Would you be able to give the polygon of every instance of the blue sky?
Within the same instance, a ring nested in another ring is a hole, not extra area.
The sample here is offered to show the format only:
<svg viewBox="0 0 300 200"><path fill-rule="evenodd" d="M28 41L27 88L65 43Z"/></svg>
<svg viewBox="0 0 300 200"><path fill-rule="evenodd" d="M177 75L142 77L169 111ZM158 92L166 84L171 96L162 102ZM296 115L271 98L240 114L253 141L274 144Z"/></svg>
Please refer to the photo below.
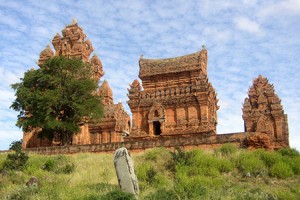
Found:
<svg viewBox="0 0 300 200"><path fill-rule="evenodd" d="M39 54L51 41L55 34L60 31L75 18L93 44L96 53L101 60L106 74L101 80L107 79L113 90L115 103L121 100L129 114L130 111L126 103L128 85L138 77L139 66L138 61L141 54L146 58L165 58L179 56L199 51L204 43L208 51L208 71L209 79L218 94L220 108L218 112L218 133L244 132L242 116L242 104L253 81L260 74L268 78L270 83L274 84L276 92L281 99L284 110L288 117L291 146L300 150L300 91L300 0L274 0L258 1L252 0L230 1L219 0L177 1L149 0L139 1L132 0L96 1L82 0L74 1L36 0L26 1L0 0L0 111L0 149L8 149L10 142L23 138L21 130L14 125L17 119L17 112L9 109L14 97L14 91L10 88L10 84L18 82L24 72L33 67L37 68L36 62L39 58Z"/></svg>

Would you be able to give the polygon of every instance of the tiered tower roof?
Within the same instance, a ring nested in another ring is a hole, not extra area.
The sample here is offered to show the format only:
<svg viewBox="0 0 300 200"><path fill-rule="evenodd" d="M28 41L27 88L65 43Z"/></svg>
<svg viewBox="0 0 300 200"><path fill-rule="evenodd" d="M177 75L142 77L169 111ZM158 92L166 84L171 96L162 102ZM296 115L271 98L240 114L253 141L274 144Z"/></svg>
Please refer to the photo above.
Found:
<svg viewBox="0 0 300 200"><path fill-rule="evenodd" d="M264 138L268 138L269 141L275 141L275 143L272 143L273 147L266 147L269 148L277 148L282 147L289 146L288 135L289 135L288 128L287 116L284 112L280 99L276 93L275 94L274 86L268 82L268 79L260 75L254 81L248 92L248 96L245 100L243 106L243 118L245 122L245 131L250 132L256 132L261 134L265 134Z"/></svg>
<svg viewBox="0 0 300 200"><path fill-rule="evenodd" d="M103 103L106 107L108 105L112 105L114 104L113 99L113 95L112 90L109 85L107 81L105 79L104 81L100 87L98 93L99 95L103 97Z"/></svg>
<svg viewBox="0 0 300 200"><path fill-rule="evenodd" d="M77 58L81 59L85 62L90 63L93 70L93 77L92 77L95 81L99 81L104 74L103 67L101 62L97 55L95 55L89 60L90 56L94 49L90 41L91 40L86 39L86 36L82 28L78 24L76 19L73 19L72 25L67 25L62 31L62 37L58 32L51 41L55 50L55 54L49 45L40 53L40 57L38 61L38 66L42 67L46 60L54 56L64 56L70 58Z"/></svg>

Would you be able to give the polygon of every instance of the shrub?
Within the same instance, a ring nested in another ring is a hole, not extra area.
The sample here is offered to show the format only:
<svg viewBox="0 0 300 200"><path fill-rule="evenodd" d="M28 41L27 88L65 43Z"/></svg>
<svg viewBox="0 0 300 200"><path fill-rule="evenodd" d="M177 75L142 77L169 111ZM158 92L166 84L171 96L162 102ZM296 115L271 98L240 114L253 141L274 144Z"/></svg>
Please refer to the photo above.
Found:
<svg viewBox="0 0 300 200"><path fill-rule="evenodd" d="M115 190L110 192L109 192L101 197L100 199L103 200L134 200L136 199L134 195L130 193L126 193L119 190Z"/></svg>
<svg viewBox="0 0 300 200"><path fill-rule="evenodd" d="M185 176L181 176L180 178L178 177L175 181L175 186L174 188L180 199L196 199L194 198L200 199L206 195L208 191L208 189L203 185L202 180L201 178L195 177L194 178Z"/></svg>
<svg viewBox="0 0 300 200"><path fill-rule="evenodd" d="M72 174L70 173L74 172L75 168L75 164L73 163L69 163L71 164L67 164L62 168L62 172L65 174Z"/></svg>
<svg viewBox="0 0 300 200"><path fill-rule="evenodd" d="M233 199L240 200L240 199L249 200L273 200L277 199L276 195L272 194L269 193L264 191L259 188L253 188L249 190L247 190L239 191L235 194Z"/></svg>
<svg viewBox="0 0 300 200"><path fill-rule="evenodd" d="M157 172L153 166L145 163L141 165L137 168L137 174L138 180L143 181L150 185L152 185L155 181L156 176Z"/></svg>
<svg viewBox="0 0 300 200"><path fill-rule="evenodd" d="M228 143L223 145L222 145L219 150L223 157L224 156L228 156L233 154L237 152L237 147L235 145Z"/></svg>
<svg viewBox="0 0 300 200"><path fill-rule="evenodd" d="M56 163L57 164L55 160L54 159L50 159L46 161L43 167L44 170L49 171L54 171L56 167Z"/></svg>
<svg viewBox="0 0 300 200"><path fill-rule="evenodd" d="M282 156L293 157L299 157L300 155L300 154L296 149L292 148L283 148L279 150L278 149L278 154L279 152Z"/></svg>
<svg viewBox="0 0 300 200"><path fill-rule="evenodd" d="M292 168L293 172L295 175L299 175L300 173L300 157L294 157L292 158L285 158L284 161Z"/></svg>
<svg viewBox="0 0 300 200"><path fill-rule="evenodd" d="M73 173L76 167L75 164L70 161L67 157L63 156L60 155L60 156L53 157L47 160L44 164L42 168L42 169L50 172L68 174Z"/></svg>
<svg viewBox="0 0 300 200"><path fill-rule="evenodd" d="M275 165L270 168L270 173L269 171L270 176L285 179L283 178L287 178L293 176L293 171L289 165L281 161L281 162L276 163Z"/></svg>
<svg viewBox="0 0 300 200"><path fill-rule="evenodd" d="M145 160L150 161L155 161L159 158L163 156L164 157L168 155L169 153L169 151L164 148L156 148L146 151L144 155L145 159Z"/></svg>
<svg viewBox="0 0 300 200"><path fill-rule="evenodd" d="M8 195L7 198L9 200L27 200L31 199L30 197L37 193L38 193L38 189L36 187L30 188L24 186L19 189L15 190L12 194Z"/></svg>
<svg viewBox="0 0 300 200"><path fill-rule="evenodd" d="M12 150L17 151L22 149L22 139L18 141L13 141L10 145L9 150Z"/></svg>
<svg viewBox="0 0 300 200"><path fill-rule="evenodd" d="M158 189L158 190L152 193L151 193L145 197L145 200L177 200L179 199L175 191L171 190L168 190L164 188L160 189Z"/></svg>
<svg viewBox="0 0 300 200"><path fill-rule="evenodd" d="M26 152L22 151L21 145L21 141L15 141L11 143L10 148L12 150L14 150L14 153L11 153L7 155L6 159L3 164L3 169L10 170L23 170L25 167L29 158L28 153L29 152Z"/></svg>
<svg viewBox="0 0 300 200"><path fill-rule="evenodd" d="M177 147L176 147L174 152L170 152L171 154L172 161L170 162L169 167L174 172L176 164L177 165L190 165L191 158L195 156L194 155L195 151L187 152L183 151L181 148Z"/></svg>
<svg viewBox="0 0 300 200"><path fill-rule="evenodd" d="M219 172L224 172L230 169L230 161L226 162L225 159L222 159L222 160L207 153L206 154L201 151L197 150L195 150L191 152L191 156L192 155L189 161L189 165L192 166L193 166L194 170L199 174L197 175L213 176L215 177L219 175Z"/></svg>
<svg viewBox="0 0 300 200"><path fill-rule="evenodd" d="M185 174L190 177L199 175L210 176L215 177L224 172L228 172L232 171L234 167L232 162L227 159L214 157L213 155L206 153L201 152L203 151L197 150L192 150L194 151L186 152L179 152L175 160L176 165L174 171L176 173L181 173Z"/></svg>
<svg viewBox="0 0 300 200"><path fill-rule="evenodd" d="M263 149L260 149L255 151L252 153L258 154L260 159L261 159L268 168L270 168L276 163L281 161L282 159L282 158L281 154L277 153L278 152L273 152L267 151Z"/></svg>
<svg viewBox="0 0 300 200"><path fill-rule="evenodd" d="M237 166L240 171L245 175L248 174L256 176L262 175L266 175L268 171L268 170L264 163L259 157L255 155L255 152L245 152L241 154L240 155L237 159Z"/></svg>
<svg viewBox="0 0 300 200"><path fill-rule="evenodd" d="M218 168L219 172L223 173L224 171L225 173L233 171L234 167L232 162L227 159L218 159Z"/></svg>

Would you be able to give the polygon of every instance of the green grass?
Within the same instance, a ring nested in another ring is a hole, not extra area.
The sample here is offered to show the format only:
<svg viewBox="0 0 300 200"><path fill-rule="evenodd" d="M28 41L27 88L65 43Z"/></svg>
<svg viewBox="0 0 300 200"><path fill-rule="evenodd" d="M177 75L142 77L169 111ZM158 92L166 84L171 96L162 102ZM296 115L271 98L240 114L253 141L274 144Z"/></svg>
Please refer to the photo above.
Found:
<svg viewBox="0 0 300 200"><path fill-rule="evenodd" d="M281 150L277 152L267 151L261 149L252 151L240 150L230 144L226 144L218 149L211 151L196 150L188 151L183 151L179 149L170 151L161 147L132 155L137 176L139 180L140 192L140 199L152 200L201 199L256 199L300 199L300 156L297 151L289 149ZM84 153L80 154L44 156L46 155L29 154L29 160L26 167L23 171L7 171L1 170L0 177L0 199L65 199L92 200L101 199L105 200L114 199L134 199L130 195L120 192L113 162L113 154L103 154ZM40 187L27 188L26 183L33 175L40 180ZM0 170L5 160L7 154L0 154Z"/></svg>

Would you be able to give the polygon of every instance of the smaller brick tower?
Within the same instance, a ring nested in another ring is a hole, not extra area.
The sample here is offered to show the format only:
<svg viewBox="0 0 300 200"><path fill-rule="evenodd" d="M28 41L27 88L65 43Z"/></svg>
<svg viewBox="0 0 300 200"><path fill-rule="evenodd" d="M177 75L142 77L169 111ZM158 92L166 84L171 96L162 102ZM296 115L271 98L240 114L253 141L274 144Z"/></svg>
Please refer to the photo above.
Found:
<svg viewBox="0 0 300 200"><path fill-rule="evenodd" d="M243 106L243 117L245 125L245 132L257 132L256 136L251 136L248 140L249 146L253 146L262 145L262 147L271 148L276 148L285 147L289 146L289 136L287 116L284 112L281 102L280 98L275 93L273 85L269 84L268 79L260 75L253 82L253 86L251 86L248 92L249 97L245 99Z"/></svg>

